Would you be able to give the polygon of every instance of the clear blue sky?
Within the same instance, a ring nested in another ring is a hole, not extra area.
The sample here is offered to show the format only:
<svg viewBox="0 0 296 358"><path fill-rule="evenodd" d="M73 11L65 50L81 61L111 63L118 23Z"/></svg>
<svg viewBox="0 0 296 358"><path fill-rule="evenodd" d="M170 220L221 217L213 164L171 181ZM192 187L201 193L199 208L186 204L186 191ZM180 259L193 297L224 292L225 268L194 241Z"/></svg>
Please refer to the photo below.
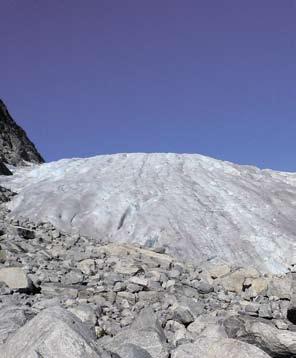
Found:
<svg viewBox="0 0 296 358"><path fill-rule="evenodd" d="M0 42L1 97L6 103L17 122L23 126L48 161L69 157L88 156L105 153L128 152L162 152L199 153L234 162L296 172L296 1L292 0L63 0L38 1L1 0Z"/></svg>

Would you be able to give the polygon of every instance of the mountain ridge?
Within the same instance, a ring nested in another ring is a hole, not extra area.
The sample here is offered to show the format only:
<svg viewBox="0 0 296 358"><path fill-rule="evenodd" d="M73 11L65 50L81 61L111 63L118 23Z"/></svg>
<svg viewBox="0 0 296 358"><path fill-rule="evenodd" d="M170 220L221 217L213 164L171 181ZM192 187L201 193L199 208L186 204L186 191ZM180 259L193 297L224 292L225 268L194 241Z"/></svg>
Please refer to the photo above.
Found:
<svg viewBox="0 0 296 358"><path fill-rule="evenodd" d="M34 144L31 142L26 133L14 120L10 114L4 102L0 98L0 159L3 163L12 165L17 166L25 165L29 163L42 163L45 161L37 150Z"/></svg>

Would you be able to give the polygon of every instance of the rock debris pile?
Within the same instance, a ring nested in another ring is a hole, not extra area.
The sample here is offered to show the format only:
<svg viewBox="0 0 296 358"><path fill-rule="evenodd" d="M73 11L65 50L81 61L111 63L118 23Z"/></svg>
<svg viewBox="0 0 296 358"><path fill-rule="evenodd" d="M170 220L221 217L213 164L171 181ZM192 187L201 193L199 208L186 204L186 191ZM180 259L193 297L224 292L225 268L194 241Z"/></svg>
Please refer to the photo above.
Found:
<svg viewBox="0 0 296 358"><path fill-rule="evenodd" d="M33 223L26 219L10 219L5 203L14 194L2 188L0 192L1 197L0 223L0 356L5 358L94 357L148 358L225 357L296 357L296 310L295 297L296 267L292 265L286 275L261 274L254 268L233 266L223 262L217 264L207 261L197 265L182 262L165 253L165 248L148 249L137 245L94 242L92 238L62 233L49 223Z"/></svg>

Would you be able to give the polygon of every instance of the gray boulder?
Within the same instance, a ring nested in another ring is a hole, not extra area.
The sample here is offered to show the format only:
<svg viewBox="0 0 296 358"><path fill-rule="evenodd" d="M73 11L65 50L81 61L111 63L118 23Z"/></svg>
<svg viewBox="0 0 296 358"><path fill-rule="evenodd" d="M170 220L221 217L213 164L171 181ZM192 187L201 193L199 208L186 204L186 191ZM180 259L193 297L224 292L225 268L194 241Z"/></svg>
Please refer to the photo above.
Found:
<svg viewBox="0 0 296 358"><path fill-rule="evenodd" d="M164 331L156 315L151 307L147 307L141 311L139 315L135 320L131 326L131 329L142 331L146 331L148 330L157 332L159 336L162 341L165 341L165 336Z"/></svg>
<svg viewBox="0 0 296 358"><path fill-rule="evenodd" d="M225 329L219 321L219 317L216 316L215 313L206 313L208 314L203 314L199 316L196 320L187 327L187 330L191 333L196 336L202 336L220 338L227 338L227 335Z"/></svg>
<svg viewBox="0 0 296 358"><path fill-rule="evenodd" d="M239 294L242 292L243 288L244 281L248 278L254 279L259 277L259 274L257 270L251 267L247 267L249 268L241 268L218 279L218 281L223 287L226 291L228 291L235 292Z"/></svg>
<svg viewBox="0 0 296 358"><path fill-rule="evenodd" d="M168 353L166 343L166 338L164 332L153 311L151 308L148 308L143 310L137 318L133 323L130 329L123 330L109 341L107 343L104 348L109 351L116 354L120 355L123 348L126 344L131 344L135 346L139 347L148 352L152 358L168 358Z"/></svg>
<svg viewBox="0 0 296 358"><path fill-rule="evenodd" d="M172 307L173 315L173 319L185 325L187 325L193 322L194 320L194 316L188 306L183 306L177 303Z"/></svg>
<svg viewBox="0 0 296 358"><path fill-rule="evenodd" d="M117 351L116 354L113 354L112 357L117 358L152 358L152 357L147 351L140 347L133 344L124 344L126 345L122 345Z"/></svg>
<svg viewBox="0 0 296 358"><path fill-rule="evenodd" d="M3 347L0 356L4 358L51 358L55 357L68 358L97 358L101 357L96 348L94 342L94 336L82 322L72 314L66 310L59 307L54 307L44 310L18 330L12 337L10 337Z"/></svg>
<svg viewBox="0 0 296 358"><path fill-rule="evenodd" d="M25 291L33 290L33 285L31 281L22 269L23 268L17 267L5 267L0 269L0 282L4 282L9 288L13 289L17 289Z"/></svg>
<svg viewBox="0 0 296 358"><path fill-rule="evenodd" d="M21 308L14 305L5 305L0 307L0 345L4 343L11 334L16 333L14 332L23 325L26 321L26 319L25 310Z"/></svg>
<svg viewBox="0 0 296 358"><path fill-rule="evenodd" d="M199 283L195 285L195 287L199 293L203 294L207 294L213 292L214 290L213 286L208 283L204 281L199 281L201 282L197 282Z"/></svg>
<svg viewBox="0 0 296 358"><path fill-rule="evenodd" d="M288 277L273 277L270 281L268 285L268 289L267 294L270 298L270 296L276 297L280 299L291 299L292 291L292 279Z"/></svg>
<svg viewBox="0 0 296 358"><path fill-rule="evenodd" d="M80 304L80 305L69 308L69 311L79 318L82 322L86 324L90 327L94 327L97 321L96 313L95 312L93 308L88 304Z"/></svg>
<svg viewBox="0 0 296 358"><path fill-rule="evenodd" d="M296 357L296 332L280 330L274 327L273 325L257 321L250 320L246 322L244 327L246 332L242 334L243 335L238 334L238 338L245 340L259 347L273 357Z"/></svg>
<svg viewBox="0 0 296 358"><path fill-rule="evenodd" d="M219 339L202 337L193 343L185 344L180 346L174 351L172 353L171 357L174 358L240 358L270 358L267 354L258 348L249 344L232 339L226 338L221 338Z"/></svg>
<svg viewBox="0 0 296 358"><path fill-rule="evenodd" d="M169 356L166 347L165 343L158 334L156 330L139 331L131 329L127 329L119 333L108 342L104 347L107 350L120 356L121 351L126 344L132 344L145 350L149 353L152 358L166 358Z"/></svg>

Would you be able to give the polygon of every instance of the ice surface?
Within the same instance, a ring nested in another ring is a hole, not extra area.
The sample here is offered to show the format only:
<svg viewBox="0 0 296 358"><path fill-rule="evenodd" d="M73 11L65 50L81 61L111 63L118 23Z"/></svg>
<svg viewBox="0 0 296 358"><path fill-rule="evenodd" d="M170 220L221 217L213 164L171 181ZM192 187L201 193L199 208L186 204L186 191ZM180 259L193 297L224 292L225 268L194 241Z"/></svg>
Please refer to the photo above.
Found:
<svg viewBox="0 0 296 358"><path fill-rule="evenodd" d="M120 242L135 242L151 246L164 246L174 255L196 261L202 261L214 256L240 265L254 265L262 271L280 272L285 271L290 263L296 260L296 174L262 170L249 166L241 166L198 155L186 154L144 154L140 153L97 156L85 159L69 159L16 170L13 176L0 178L0 184L20 193L10 204L13 216L25 216L37 221L50 221L60 229L69 232L78 232L92 237L96 240Z"/></svg>

